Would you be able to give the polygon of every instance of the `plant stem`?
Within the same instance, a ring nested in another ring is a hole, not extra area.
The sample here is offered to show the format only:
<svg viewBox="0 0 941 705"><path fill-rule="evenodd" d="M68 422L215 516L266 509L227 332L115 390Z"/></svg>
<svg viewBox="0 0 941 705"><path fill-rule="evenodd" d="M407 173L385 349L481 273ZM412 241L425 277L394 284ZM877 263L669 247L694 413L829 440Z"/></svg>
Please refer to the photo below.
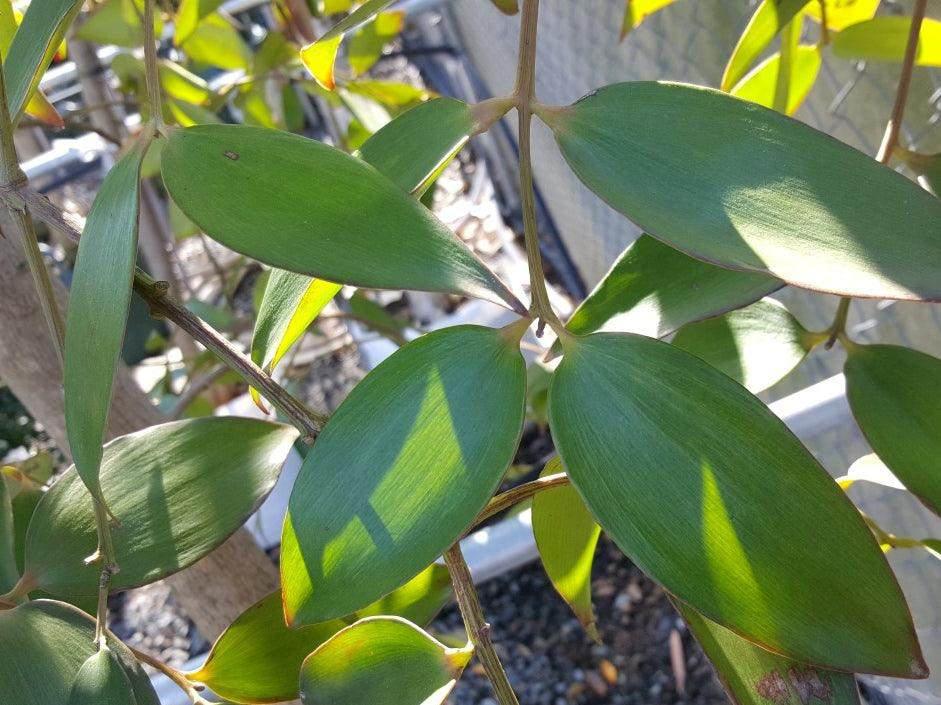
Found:
<svg viewBox="0 0 941 705"><path fill-rule="evenodd" d="M534 496L538 493L556 487L565 486L571 483L566 473L556 473L520 485L498 495L491 499L484 509L478 514L473 523L472 528L476 528L480 524L507 509L521 502Z"/></svg>
<svg viewBox="0 0 941 705"><path fill-rule="evenodd" d="M840 299L837 311L833 322L827 331L829 335L824 345L827 350L831 349L835 343L845 332L851 298L845 297Z"/></svg>
<svg viewBox="0 0 941 705"><path fill-rule="evenodd" d="M150 306L151 312L171 321L197 341L209 349L251 386L255 387L299 429L306 442L313 442L327 420L326 416L310 409L283 388L246 356L233 346L225 337L179 303L169 294L167 283L156 281L139 269L135 271L134 287L137 292ZM0 199L14 207L28 207L38 219L63 232L73 241L78 242L82 234L72 221L43 195L24 185L17 188L0 188Z"/></svg>
<svg viewBox="0 0 941 705"><path fill-rule="evenodd" d="M802 15L800 20L793 20L787 23L780 34L780 48L773 105L773 109L784 114L788 114L788 105L790 101L791 66L794 48L800 37L800 30L802 19Z"/></svg>
<svg viewBox="0 0 941 705"><path fill-rule="evenodd" d="M830 39L829 34L827 9L826 4L826 0L818 0L820 9L820 34L818 46L822 47L828 44Z"/></svg>
<svg viewBox="0 0 941 705"><path fill-rule="evenodd" d="M162 126L162 104L156 42L154 34L154 0L145 0L143 18L145 73L145 79L151 111L150 119L152 123L159 131Z"/></svg>
<svg viewBox="0 0 941 705"><path fill-rule="evenodd" d="M490 633L490 625L486 622L469 569L463 556L459 543L455 543L444 555L444 559L450 573L455 595L471 641L474 645L478 656L492 685L495 694L500 705L520 705L494 648Z"/></svg>
<svg viewBox="0 0 941 705"><path fill-rule="evenodd" d="M148 665L164 674L169 679L182 690L184 691L194 705L198 705L208 702L201 697L191 682L186 678L185 674L163 662L157 658L146 653L128 646L130 650L139 661Z"/></svg>
<svg viewBox="0 0 941 705"><path fill-rule="evenodd" d="M531 313L540 319L536 334L540 336L546 324L558 332L563 326L552 309L548 294L538 239L531 147L532 107L535 95L535 72L539 0L524 0L522 11L519 45L519 61L515 93L519 124L519 164L521 201L525 243L531 283L532 306Z"/></svg>
<svg viewBox="0 0 941 705"><path fill-rule="evenodd" d="M40 302L43 314L53 339L60 367L63 363L64 333L64 323L56 301L50 277L41 253L30 213L22 204L15 205L7 203L8 209L13 228L21 241ZM14 189L26 183L26 177L19 165L14 142L14 127L8 108L2 64L0 62L0 189Z"/></svg>

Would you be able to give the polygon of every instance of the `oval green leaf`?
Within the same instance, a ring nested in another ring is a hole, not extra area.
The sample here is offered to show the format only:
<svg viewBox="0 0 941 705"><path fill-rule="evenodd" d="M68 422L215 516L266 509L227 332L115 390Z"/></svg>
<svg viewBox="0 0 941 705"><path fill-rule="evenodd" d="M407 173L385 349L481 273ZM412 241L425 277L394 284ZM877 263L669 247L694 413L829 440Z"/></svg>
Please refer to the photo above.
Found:
<svg viewBox="0 0 941 705"><path fill-rule="evenodd" d="M833 38L832 47L834 54L843 58L895 62L903 61L911 25L911 18L902 16L881 16L846 27ZM925 18L922 23L915 59L915 66L941 66L941 20Z"/></svg>
<svg viewBox="0 0 941 705"><path fill-rule="evenodd" d="M137 255L140 170L153 134L148 131L109 172L99 190L87 219L79 245L67 316L64 351L64 414L69 443L77 471L93 496L104 502L98 476L112 393L113 379L120 357L131 298L133 278Z"/></svg>
<svg viewBox="0 0 941 705"><path fill-rule="evenodd" d="M941 359L903 347L888 345L854 345L847 347L848 355L844 370L848 399L855 418L874 451L905 486L935 513L941 513Z"/></svg>
<svg viewBox="0 0 941 705"><path fill-rule="evenodd" d="M498 330L474 326L459 326L430 333L399 349L358 384L330 420L307 457L293 489L283 533L281 568L286 618L293 625L316 623L350 614L403 584L460 538L495 491L516 452L523 420L526 371L518 346L519 324L514 328Z"/></svg>
<svg viewBox="0 0 941 705"><path fill-rule="evenodd" d="M66 704L77 676L85 663L98 649L94 641L95 620L69 604L48 600L34 600L10 610L0 611L0 681L3 685L3 705ZM132 689L135 705L160 705L146 674L126 646L108 633L107 642L112 655L117 658Z"/></svg>
<svg viewBox="0 0 941 705"><path fill-rule="evenodd" d="M840 295L919 300L941 300L941 236L941 202L901 175L848 146L791 118L714 90L673 83L639 82L607 86L568 108L540 111L551 124L567 162L587 186L654 236L698 258L731 268L768 273L798 286ZM900 239L908 244L904 249L893 246Z"/></svg>
<svg viewBox="0 0 941 705"><path fill-rule="evenodd" d="M68 700L68 705L137 705L137 701L123 666L109 647L104 646L86 660L77 673Z"/></svg>
<svg viewBox="0 0 941 705"><path fill-rule="evenodd" d="M797 46L793 54L788 75L787 102L786 115L793 115L801 106L814 85L822 63L820 49L815 46ZM753 102L768 108L774 107L778 77L781 65L781 53L776 53L763 61L750 72L730 91L731 95Z"/></svg>
<svg viewBox="0 0 941 705"><path fill-rule="evenodd" d="M542 563L555 589L569 605L590 636L596 641L600 641L591 600L591 572L595 550L600 534L600 529L576 490L570 486L558 486L537 493L532 502L532 528ZM556 456L548 462L541 476L543 477L564 471L560 457Z"/></svg>
<svg viewBox="0 0 941 705"><path fill-rule="evenodd" d="M737 705L805 705L816 702L832 705L859 705L859 694L853 674L824 670L777 655L760 648L740 636L703 616L688 606L678 602L673 602L715 668L717 676L733 702Z"/></svg>
<svg viewBox="0 0 941 705"><path fill-rule="evenodd" d="M298 431L282 425L235 417L211 417L157 425L106 444L101 467L101 485L122 525L111 528L119 571L112 579L112 588L118 590L153 582L185 568L211 551L242 525L272 489ZM97 542L90 497L72 468L57 481L38 504L31 519L26 541L24 582L57 595L96 595L100 568L84 564L84 558L94 553Z"/></svg>
<svg viewBox="0 0 941 705"><path fill-rule="evenodd" d="M487 299L522 312L524 307L503 284L433 215L373 167L322 143L280 131L231 125L201 125L174 132L162 154L162 173L167 187L179 208L208 234L228 247L273 266L335 282L373 288L403 288L464 294Z"/></svg>
<svg viewBox="0 0 941 705"><path fill-rule="evenodd" d="M789 657L835 669L915 677L927 674L904 597L869 529L846 496L782 422L745 389L699 359L666 343L633 334L602 334L570 339L550 387L550 423L554 440L572 480L596 519L632 560L666 589L711 619L761 645Z"/></svg>
<svg viewBox="0 0 941 705"><path fill-rule="evenodd" d="M188 674L188 678L205 684L221 697L240 703L261 703L286 701L298 698L298 674L305 658L328 639L352 622L369 616L396 615L418 624L427 624L451 598L450 577L446 568L435 563L410 581L384 598L349 617L329 621L291 630L285 625L280 591L272 593L238 617L217 640L202 668Z"/></svg>
<svg viewBox="0 0 941 705"><path fill-rule="evenodd" d="M685 326L678 331L672 342L676 346L699 357L755 393L762 391L773 385L793 370L815 346L828 338L827 333L810 333L779 303L770 299L765 299L742 309L717 317Z"/></svg>
<svg viewBox="0 0 941 705"><path fill-rule="evenodd" d="M442 705L473 654L472 645L459 649L449 648L406 620L390 617L374 617L362 620L341 631L311 654L303 663L300 680L302 702L311 705Z"/></svg>

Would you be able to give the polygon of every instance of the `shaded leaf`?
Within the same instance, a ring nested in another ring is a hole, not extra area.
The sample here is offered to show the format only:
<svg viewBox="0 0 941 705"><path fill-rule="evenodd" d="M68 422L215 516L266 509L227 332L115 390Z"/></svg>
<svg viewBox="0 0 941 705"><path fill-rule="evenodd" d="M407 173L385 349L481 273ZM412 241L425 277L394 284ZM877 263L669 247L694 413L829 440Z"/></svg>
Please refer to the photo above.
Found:
<svg viewBox="0 0 941 705"><path fill-rule="evenodd" d="M70 448L77 471L93 496L104 502L110 499L102 496L98 476L112 393L113 379L120 357L124 339L137 254L140 171L153 133L147 130L139 141L110 170L100 188L88 216L79 245L69 300L64 349L64 413Z"/></svg>
<svg viewBox="0 0 941 705"><path fill-rule="evenodd" d="M586 185L651 234L699 258L731 268L768 273L801 287L842 295L917 300L941 300L941 238L936 237L941 216L941 202L898 173L822 133L775 112L710 89L671 83L640 82L607 86L568 108L541 111L555 132L566 160ZM908 244L904 249L892 246L900 239Z"/></svg>
<svg viewBox="0 0 941 705"><path fill-rule="evenodd" d="M174 43L181 46L189 36L194 32L200 21L222 6L223 0L181 0L178 7L174 23Z"/></svg>
<svg viewBox="0 0 941 705"><path fill-rule="evenodd" d="M174 132L163 152L162 171L166 186L179 208L209 235L233 249L271 265L334 282L374 288L407 288L468 294L508 305L521 312L525 308L465 246L423 207L369 165L322 143L278 131L230 125L202 125Z"/></svg>
<svg viewBox="0 0 941 705"><path fill-rule="evenodd" d="M232 23L218 13L212 13L202 19L182 44L181 48L192 61L229 70L250 68L253 61L252 52Z"/></svg>
<svg viewBox="0 0 941 705"><path fill-rule="evenodd" d="M825 0L827 27L833 31L840 31L848 26L872 18L878 8L880 0ZM805 8L806 15L818 22L822 22L822 15L819 0L812 0Z"/></svg>
<svg viewBox="0 0 941 705"><path fill-rule="evenodd" d="M352 616L294 629L285 626L280 591L271 594L239 616L217 640L201 669L187 674L190 679L204 683L220 696L235 702L254 703L292 700L299 696L298 674L305 658L321 644L352 622L365 617L379 615L396 615L419 624L427 624L451 598L450 576L443 566L434 563L396 591Z"/></svg>
<svg viewBox="0 0 941 705"><path fill-rule="evenodd" d="M728 91L741 80L778 34L811 0L762 0L739 39L725 68L720 84L721 90Z"/></svg>
<svg viewBox="0 0 941 705"><path fill-rule="evenodd" d="M442 705L474 652L470 644L460 649L449 648L406 620L389 617L373 617L360 621L338 633L309 656L303 663L300 680L301 700L311 705Z"/></svg>
<svg viewBox="0 0 941 705"><path fill-rule="evenodd" d="M744 386L754 394L769 388L793 370L814 346L827 340L828 333L810 333L779 303L770 299L766 299L723 316L687 325L678 331L672 343L704 360Z"/></svg>
<svg viewBox="0 0 941 705"><path fill-rule="evenodd" d="M4 594L13 588L19 577L19 572L16 560L16 538L14 516L10 489L7 482L0 478L0 594Z"/></svg>
<svg viewBox="0 0 941 705"><path fill-rule="evenodd" d="M907 488L935 513L941 513L941 392L941 359L897 345L847 345L847 358L844 369L848 399L855 418L868 441L879 457Z"/></svg>
<svg viewBox="0 0 941 705"><path fill-rule="evenodd" d="M583 338L567 338L565 354L550 386L550 423L553 437L572 481L603 528L639 567L679 598L710 618L767 648L796 659L843 670L914 676L927 674L904 597L879 548L857 510L809 452L769 409L741 386L697 358L666 343L630 334L596 334Z"/></svg>
<svg viewBox="0 0 941 705"><path fill-rule="evenodd" d="M518 0L491 0L492 4L503 13L507 15L516 15L519 11Z"/></svg>
<svg viewBox="0 0 941 705"><path fill-rule="evenodd" d="M8 479L4 482L10 492L13 517L15 550L17 573L21 575L24 564L25 538L29 521L36 506L44 493L44 485L52 475L53 465L51 457L46 454L41 454L21 464L19 468L4 466L0 471Z"/></svg>
<svg viewBox="0 0 941 705"><path fill-rule="evenodd" d="M75 33L77 38L97 44L114 45L133 49L143 45L144 37L142 20L144 0L106 0L95 12L79 26ZM154 36L161 37L163 24L158 12L154 14Z"/></svg>
<svg viewBox="0 0 941 705"><path fill-rule="evenodd" d="M733 702L739 705L767 705L770 701L777 705L806 705L811 702L824 702L830 705L859 705L859 694L853 674L825 670L797 662L761 649L735 633L704 617L688 606L677 602L673 602L715 668L717 675Z"/></svg>
<svg viewBox="0 0 941 705"><path fill-rule="evenodd" d="M64 128L64 122L54 107L37 87L30 97L25 109L26 113L34 117L38 120L55 128ZM9 52L9 48L16 33L18 24L18 17L13 8L11 0L0 0L0 55L5 61Z"/></svg>
<svg viewBox="0 0 941 705"><path fill-rule="evenodd" d="M95 620L69 604L48 600L34 600L10 610L0 611L0 680L4 687L4 705L68 704L73 682L85 663L98 649L94 641ZM146 674L126 646L108 633L108 648L121 665L132 690L137 705L160 705Z"/></svg>
<svg viewBox="0 0 941 705"><path fill-rule="evenodd" d="M793 115L801 106L814 85L822 63L820 51L817 46L799 46L794 53L789 72L788 96L786 115ZM781 53L775 53L763 61L750 72L730 91L731 95L753 102L768 108L774 107L776 88L781 61Z"/></svg>
<svg viewBox="0 0 941 705"><path fill-rule="evenodd" d="M676 0L626 0L626 7L621 30L620 37L622 41L630 32L638 27L647 17L672 4Z"/></svg>
<svg viewBox="0 0 941 705"><path fill-rule="evenodd" d="M523 421L526 367L517 345L523 321L503 331L475 326L458 326L430 333L401 348L362 379L336 412L307 456L293 490L283 534L281 568L286 618L292 625L309 624L350 614L396 588L438 557L463 534L497 488L516 451Z"/></svg>
<svg viewBox="0 0 941 705"><path fill-rule="evenodd" d="M404 335L407 324L389 313L385 308L371 300L361 291L357 291L349 300L350 313L361 323L370 329L386 337L401 347L408 342Z"/></svg>
<svg viewBox="0 0 941 705"><path fill-rule="evenodd" d="M153 582L187 567L211 551L244 523L272 489L297 433L293 428L256 420L233 417L212 417L162 424L119 438L106 445L101 468L101 485L122 524L112 529L116 558L121 570L112 579L112 588L118 590ZM56 595L96 595L99 567L85 564L83 559L94 552L97 543L90 498L72 468L48 490L34 511L27 535L24 580Z"/></svg>
<svg viewBox="0 0 941 705"><path fill-rule="evenodd" d="M542 563L555 589L569 605L590 636L600 642L591 601L591 572L595 550L600 534L600 529L576 490L570 486L560 486L536 493L532 503L532 527ZM560 456L556 456L547 463L541 477L564 472Z"/></svg>
<svg viewBox="0 0 941 705"><path fill-rule="evenodd" d="M77 673L68 700L68 705L100 705L104 703L108 705L137 705L137 701L123 666L109 647L104 646L86 660Z"/></svg>
<svg viewBox="0 0 941 705"><path fill-rule="evenodd" d="M880 16L847 27L835 36L832 43L834 55L845 58L895 62L902 62L911 26L911 18L902 16ZM921 27L915 61L916 66L941 66L941 20L925 18Z"/></svg>

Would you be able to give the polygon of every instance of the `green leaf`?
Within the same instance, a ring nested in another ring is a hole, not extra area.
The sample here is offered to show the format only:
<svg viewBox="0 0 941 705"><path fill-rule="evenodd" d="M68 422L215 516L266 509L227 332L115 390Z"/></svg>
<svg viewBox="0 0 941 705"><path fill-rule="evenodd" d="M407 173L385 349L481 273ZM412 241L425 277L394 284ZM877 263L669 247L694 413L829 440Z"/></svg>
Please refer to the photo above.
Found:
<svg viewBox="0 0 941 705"><path fill-rule="evenodd" d="M647 235L642 235L625 250L610 270L572 315L566 326L572 333L583 335L601 330L637 333L654 337L661 337L673 332L683 325L724 313L754 302L781 287L783 283L767 276L724 269L693 258L666 245Z"/></svg>
<svg viewBox="0 0 941 705"><path fill-rule="evenodd" d="M556 590L569 605L590 636L600 642L591 601L591 572L595 550L600 534L600 529L576 490L570 486L561 486L538 492L532 501L532 527L541 560L547 574ZM540 476L544 477L564 471L560 456L555 456L547 464Z"/></svg>
<svg viewBox="0 0 941 705"><path fill-rule="evenodd" d="M903 347L887 345L852 345L847 346L845 373L848 399L855 418L874 451L907 488L935 513L941 513L941 392L941 359Z"/></svg>
<svg viewBox="0 0 941 705"><path fill-rule="evenodd" d="M812 702L828 703L828 705L859 705L859 694L853 674L823 670L765 651L731 631L707 619L688 606L675 602L676 607L714 666L718 677L734 703L738 705L806 705Z"/></svg>
<svg viewBox="0 0 941 705"><path fill-rule="evenodd" d="M120 661L108 646L104 646L86 660L79 670L72 686L67 705L100 705L104 703L111 705L138 705L129 680Z"/></svg>
<svg viewBox="0 0 941 705"><path fill-rule="evenodd" d="M491 0L492 4L500 11L507 15L516 15L519 11L518 0Z"/></svg>
<svg viewBox="0 0 941 705"><path fill-rule="evenodd" d="M112 528L116 557L121 570L113 577L112 589L119 590L153 582L191 565L216 547L244 523L270 492L297 434L293 428L261 421L234 417L211 417L157 425L106 444L101 469L101 484L121 525ZM24 580L55 595L96 595L99 567L82 562L97 546L90 498L72 468L55 483L37 505L28 529Z"/></svg>
<svg viewBox="0 0 941 705"><path fill-rule="evenodd" d="M869 529L846 496L782 422L745 389L699 359L666 343L630 334L597 334L583 338L570 337L550 389L550 422L552 434L571 479L602 527L637 565L677 597L712 619L766 648L798 660L842 670L916 677L927 674L903 595Z"/></svg>
<svg viewBox="0 0 941 705"><path fill-rule="evenodd" d="M4 58L3 65L8 108L14 125L18 122L52 59L68 28L81 8L82 3L75 0L34 0L29 6Z"/></svg>
<svg viewBox="0 0 941 705"><path fill-rule="evenodd" d="M568 163L587 186L649 233L698 258L730 268L768 273L798 286L839 295L941 301L941 238L936 237L941 219L941 202L901 175L844 144L793 119L717 91L682 84L639 82L607 86L568 108L540 110L551 125Z"/></svg>
<svg viewBox="0 0 941 705"><path fill-rule="evenodd" d="M672 4L676 0L626 0L626 6L620 35L621 41L633 30L637 28L649 16Z"/></svg>
<svg viewBox="0 0 941 705"><path fill-rule="evenodd" d="M166 186L178 207L210 236L237 251L273 266L335 282L373 288L405 288L466 294L509 305L520 313L526 309L466 247L421 205L403 193L398 186L369 165L327 145L285 132L230 125L202 125L174 132L163 152L162 171Z"/></svg>
<svg viewBox="0 0 941 705"><path fill-rule="evenodd" d="M848 470L847 475L838 479L839 484L845 490L854 483L858 481L864 481L882 485L893 489L902 490L906 489L897 477L893 474L876 454L871 453L857 459L853 462Z"/></svg>
<svg viewBox="0 0 941 705"><path fill-rule="evenodd" d="M0 611L0 681L3 685L4 705L64 705L68 703L72 685L87 659L98 650L94 640L95 623L92 618L68 604L49 600L34 600L10 610ZM108 632L107 641L110 650L120 663L133 691L136 705L160 705L146 674L126 646Z"/></svg>
<svg viewBox="0 0 941 705"><path fill-rule="evenodd" d="M229 70L242 69L250 70L253 60L252 52L232 23L216 12L203 18L180 46L190 60L207 65Z"/></svg>
<svg viewBox="0 0 941 705"><path fill-rule="evenodd" d="M875 13L879 6L881 0L825 0L827 27L833 31L839 31L851 25L870 19ZM816 0L809 3L805 8L806 15L818 22L822 21L820 2Z"/></svg>
<svg viewBox="0 0 941 705"><path fill-rule="evenodd" d="M405 25L405 12L400 10L383 12L376 15L373 20L357 30L350 39L348 46L348 59L351 68L356 75L362 74L369 70L381 56L385 46L399 35Z"/></svg>
<svg viewBox="0 0 941 705"><path fill-rule="evenodd" d="M517 346L524 320L504 330L462 325L430 333L399 349L358 384L330 420L306 458L291 497L282 542L281 571L286 618L293 625L314 623L352 613L404 583L458 540L495 491L517 448L523 420L526 366Z"/></svg>
<svg viewBox="0 0 941 705"><path fill-rule="evenodd" d="M311 654L303 663L300 680L301 699L309 705L442 705L474 652L470 644L460 649L449 648L406 620L389 617L374 617L362 620L341 631Z"/></svg>
<svg viewBox="0 0 941 705"><path fill-rule="evenodd" d="M19 572L16 560L16 538L14 518L10 489L7 482L0 477L0 594L6 593L13 588L19 578Z"/></svg>
<svg viewBox="0 0 941 705"><path fill-rule="evenodd" d="M10 492L13 517L15 550L17 573L21 575L24 564L25 538L29 521L36 506L44 493L43 485L50 479L53 469L52 457L47 454L42 453L21 463L18 467L6 466L0 469L0 473L6 476L5 484Z"/></svg>
<svg viewBox="0 0 941 705"><path fill-rule="evenodd" d="M144 35L142 21L144 0L106 0L86 21L79 26L75 33L77 38L97 44L114 45L133 49L143 45ZM161 36L163 25L158 12L154 15L154 33L156 37Z"/></svg>
<svg viewBox="0 0 941 705"><path fill-rule="evenodd" d="M794 53L792 63L789 70L788 95L786 115L793 115L801 106L814 85L822 63L820 51L817 46L799 46ZM781 53L775 53L763 61L750 72L730 91L731 95L753 102L768 108L773 108L777 83L781 62Z"/></svg>
<svg viewBox="0 0 941 705"><path fill-rule="evenodd" d="M205 80L172 61L162 59L158 63L158 74L162 90L168 97L196 105L207 105L214 95ZM145 66L142 60L129 53L119 53L112 61L112 69L122 81L136 81L143 90L145 84Z"/></svg>
<svg viewBox="0 0 941 705"><path fill-rule="evenodd" d="M174 43L179 46L183 44L190 35L194 32L200 21L217 10L222 4L223 0L181 0L176 15L174 23Z"/></svg>
<svg viewBox="0 0 941 705"><path fill-rule="evenodd" d="M32 94L25 109L26 113L55 128L64 128L64 122L54 107L42 92L37 88ZM0 55L5 61L9 53L9 49L18 28L17 15L10 0L0 0Z"/></svg>
<svg viewBox="0 0 941 705"><path fill-rule="evenodd" d="M285 625L280 591L271 594L239 616L217 640L202 668L186 675L192 680L203 683L220 696L235 702L251 703L288 701L299 697L298 676L303 661L312 651L350 623L365 617L385 614L399 616L419 624L427 624L451 598L450 576L444 566L433 564L396 591L352 616L291 630Z"/></svg>
<svg viewBox="0 0 941 705"><path fill-rule="evenodd" d="M721 316L685 326L678 331L672 342L676 346L699 357L755 393L765 390L791 372L815 346L828 338L827 333L810 333L779 303L770 299L765 299L747 307Z"/></svg>
<svg viewBox="0 0 941 705"><path fill-rule="evenodd" d="M881 16L850 26L838 33L833 39L832 48L835 55L843 58L895 62L902 62L904 56L911 25L911 18L902 16ZM941 66L941 20L925 18L921 26L915 60L916 66Z"/></svg>
<svg viewBox="0 0 941 705"><path fill-rule="evenodd" d="M738 41L726 66L719 87L724 91L729 91L741 80L778 34L811 0L762 0Z"/></svg>
<svg viewBox="0 0 941 705"><path fill-rule="evenodd" d="M98 480L98 475L112 392L113 379L121 354L130 303L137 253L140 169L153 133L148 130L128 153L110 170L99 190L87 219L78 250L66 325L64 353L64 415L71 451L78 473L93 496L105 503Z"/></svg>
<svg viewBox="0 0 941 705"><path fill-rule="evenodd" d="M355 316L356 320L370 329L386 337L393 342L400 346L404 345L408 342L402 332L408 327L405 322L390 314L385 308L371 300L361 291L357 291L349 300L350 313Z"/></svg>

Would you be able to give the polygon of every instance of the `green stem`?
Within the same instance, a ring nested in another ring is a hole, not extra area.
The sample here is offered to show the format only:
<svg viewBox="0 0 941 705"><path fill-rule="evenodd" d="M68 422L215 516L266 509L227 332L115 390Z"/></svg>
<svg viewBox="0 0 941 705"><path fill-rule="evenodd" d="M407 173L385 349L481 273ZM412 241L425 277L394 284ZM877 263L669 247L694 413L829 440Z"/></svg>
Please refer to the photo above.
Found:
<svg viewBox="0 0 941 705"><path fill-rule="evenodd" d="M778 66L773 104L773 109L787 115L790 96L791 71L794 49L800 37L800 20L792 20L786 24L781 33L780 48Z"/></svg>
<svg viewBox="0 0 941 705"><path fill-rule="evenodd" d="M837 340L845 334L851 298L843 296L840 300L834 320L830 327L825 332L829 334L825 345L825 349L830 350Z"/></svg>
<svg viewBox="0 0 941 705"><path fill-rule="evenodd" d="M470 639L493 687L495 694L500 705L520 705L501 663L494 649L490 634L490 625L486 622L469 569L463 556L459 543L455 543L444 555L444 559L450 573L456 600L459 606Z"/></svg>
<svg viewBox="0 0 941 705"><path fill-rule="evenodd" d="M185 674L147 653L128 646L130 650L139 661L148 665L167 676L168 679L180 688L184 692L194 705L210 705L210 703L200 696L195 687L187 678Z"/></svg>
<svg viewBox="0 0 941 705"><path fill-rule="evenodd" d="M154 32L154 0L145 0L143 18L145 71L145 78L151 111L150 120L159 131L163 124L161 90L159 76L159 69L157 59L157 47Z"/></svg>
<svg viewBox="0 0 941 705"><path fill-rule="evenodd" d="M565 473L556 473L517 486L492 498L483 510L478 514L473 523L472 528L475 528L487 520L521 502L531 498L542 491L570 484L569 476Z"/></svg>
<svg viewBox="0 0 941 705"><path fill-rule="evenodd" d="M102 567L99 579L96 621L95 640L100 649L106 645L107 620L107 600L110 590L112 577L119 571L115 556L108 511L103 502L97 498L93 498L93 507L98 537L98 547L96 553L86 559L86 563L100 562Z"/></svg>

